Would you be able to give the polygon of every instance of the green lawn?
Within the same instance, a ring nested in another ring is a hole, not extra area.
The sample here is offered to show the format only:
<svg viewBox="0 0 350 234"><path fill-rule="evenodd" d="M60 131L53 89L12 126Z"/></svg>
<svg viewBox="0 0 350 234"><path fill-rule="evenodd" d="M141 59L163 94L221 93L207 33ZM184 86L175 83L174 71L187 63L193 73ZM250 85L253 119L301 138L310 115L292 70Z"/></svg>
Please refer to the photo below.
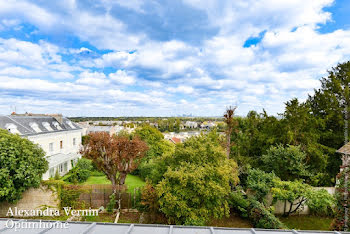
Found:
<svg viewBox="0 0 350 234"><path fill-rule="evenodd" d="M280 217L279 218L289 229L306 230L330 230L330 225L333 219L332 218L324 217L310 216L304 215L299 215L301 216Z"/></svg>
<svg viewBox="0 0 350 234"><path fill-rule="evenodd" d="M143 181L140 177L133 175L129 175L131 174L127 175L125 183L127 185L128 189L129 192L133 192L134 188L141 187L142 187L145 185L145 181ZM111 183L107 178L106 176L90 176L87 180L87 181L82 184L90 184L88 185L95 184L111 184Z"/></svg>

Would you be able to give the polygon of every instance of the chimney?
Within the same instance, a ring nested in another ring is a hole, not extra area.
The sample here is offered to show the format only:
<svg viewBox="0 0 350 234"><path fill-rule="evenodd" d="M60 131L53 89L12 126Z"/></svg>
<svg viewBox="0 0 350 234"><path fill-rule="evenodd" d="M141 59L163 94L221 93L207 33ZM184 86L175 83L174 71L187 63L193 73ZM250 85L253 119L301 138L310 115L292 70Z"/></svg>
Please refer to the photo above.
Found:
<svg viewBox="0 0 350 234"><path fill-rule="evenodd" d="M54 118L55 118L55 120L61 124L63 123L63 118L62 114L48 114L48 116L50 116Z"/></svg>

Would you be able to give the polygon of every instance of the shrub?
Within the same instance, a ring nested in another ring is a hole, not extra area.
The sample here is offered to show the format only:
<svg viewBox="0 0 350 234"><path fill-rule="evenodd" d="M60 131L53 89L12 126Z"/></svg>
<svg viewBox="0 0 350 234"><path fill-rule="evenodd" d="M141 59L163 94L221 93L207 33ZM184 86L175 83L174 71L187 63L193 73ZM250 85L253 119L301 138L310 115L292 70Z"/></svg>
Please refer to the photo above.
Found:
<svg viewBox="0 0 350 234"><path fill-rule="evenodd" d="M285 227L281 221L277 218L267 209L266 209L264 205L256 200L250 199L249 216L249 218L253 224L255 228L274 229L281 229Z"/></svg>
<svg viewBox="0 0 350 234"><path fill-rule="evenodd" d="M306 203L310 209L311 213L315 215L324 216L333 216L334 214L334 210L335 202L336 202L335 198L324 189L319 190L311 192L308 197L308 199Z"/></svg>
<svg viewBox="0 0 350 234"><path fill-rule="evenodd" d="M279 229L284 228L283 222L282 224L279 219L274 216L271 210L267 209L263 204L253 198L247 198L242 192L236 191L230 194L229 204L232 209L239 213L240 217L247 218L252 222L253 226L257 228L274 229Z"/></svg>
<svg viewBox="0 0 350 234"><path fill-rule="evenodd" d="M240 214L240 216L244 218L248 218L248 213L249 213L248 209L250 205L250 203L248 199L240 192L238 191L234 191L236 192L232 192L230 195L229 203L230 207Z"/></svg>
<svg viewBox="0 0 350 234"><path fill-rule="evenodd" d="M108 203L106 208L107 212L112 213L115 207L116 201L116 194L114 193L112 194L111 194L109 198L110 198L110 201Z"/></svg>
<svg viewBox="0 0 350 234"><path fill-rule="evenodd" d="M66 181L73 183L78 183L84 182L90 177L93 167L91 161L87 159L81 158L83 159L79 159L79 160L75 167L71 170L70 171L64 179Z"/></svg>
<svg viewBox="0 0 350 234"><path fill-rule="evenodd" d="M21 137L17 134L12 134L5 130L0 129L0 202L6 201L12 203L13 203L21 199L23 192L32 187L38 187L42 178L42 174L48 170L48 163L45 157L45 152L40 147L29 140Z"/></svg>
<svg viewBox="0 0 350 234"><path fill-rule="evenodd" d="M72 186L63 186L59 194L61 202L60 201L60 206L61 208L66 207L70 207L73 209L81 208L85 208L85 204L83 201L79 201L80 194L86 191L80 187L75 185L70 185Z"/></svg>
<svg viewBox="0 0 350 234"><path fill-rule="evenodd" d="M274 180L276 177L274 173L267 173L261 170L257 169L251 169L248 171L247 184L247 188L254 192L255 199L256 198L259 202L263 202L263 201L266 196L270 191L274 184Z"/></svg>

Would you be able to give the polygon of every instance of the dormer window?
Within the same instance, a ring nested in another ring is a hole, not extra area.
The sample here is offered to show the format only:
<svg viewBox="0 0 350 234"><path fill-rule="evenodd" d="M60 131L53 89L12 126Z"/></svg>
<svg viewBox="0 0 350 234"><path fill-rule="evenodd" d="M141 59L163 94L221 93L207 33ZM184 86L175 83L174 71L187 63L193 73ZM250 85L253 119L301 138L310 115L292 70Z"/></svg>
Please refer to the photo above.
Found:
<svg viewBox="0 0 350 234"><path fill-rule="evenodd" d="M53 124L56 129L58 130L62 130L62 129L59 123L58 122L54 122Z"/></svg>
<svg viewBox="0 0 350 234"><path fill-rule="evenodd" d="M11 123L7 124L6 123L5 128L11 133L16 134L19 133L17 134L21 133L19 132L16 125Z"/></svg>
<svg viewBox="0 0 350 234"><path fill-rule="evenodd" d="M30 122L30 126L35 132L39 133L42 132L37 123L33 122L31 124Z"/></svg>
<svg viewBox="0 0 350 234"><path fill-rule="evenodd" d="M47 122L43 122L42 125L49 131L53 131L53 130L49 123Z"/></svg>
<svg viewBox="0 0 350 234"><path fill-rule="evenodd" d="M75 129L76 128L71 121L67 121L67 124L73 129Z"/></svg>

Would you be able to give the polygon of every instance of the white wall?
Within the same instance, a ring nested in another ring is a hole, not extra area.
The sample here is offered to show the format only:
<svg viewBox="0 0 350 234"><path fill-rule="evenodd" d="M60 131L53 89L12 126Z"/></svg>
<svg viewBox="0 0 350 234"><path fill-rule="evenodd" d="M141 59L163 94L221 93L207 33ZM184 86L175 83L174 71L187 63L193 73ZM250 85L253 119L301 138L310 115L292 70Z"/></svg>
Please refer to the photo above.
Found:
<svg viewBox="0 0 350 234"><path fill-rule="evenodd" d="M280 201L277 201L276 204L273 205L274 209L274 214L278 214L280 215L284 213L284 202ZM335 193L335 187L312 187L316 190L325 189L329 194L334 195ZM308 206L307 205L303 205L305 206L297 213L300 214L310 214L310 210ZM268 196L268 201L270 202L272 201L272 197L270 193ZM286 204L287 210L289 209L290 205L290 204L288 201ZM293 206L293 209L297 207L295 206Z"/></svg>
<svg viewBox="0 0 350 234"><path fill-rule="evenodd" d="M50 160L49 169L43 176L43 180L49 179L50 175L50 169L55 174L58 169L60 164L67 162L66 167L67 165L67 171L60 172L60 176L64 174L72 168L71 159L75 161L81 157L79 153L81 145L82 129L78 129L74 130L64 131L59 132L45 133L26 137L33 142L40 145L45 152L46 156L50 156ZM50 151L49 144L53 142L53 151ZM62 148L61 150L60 143L62 141ZM75 146L73 142L74 137L75 139Z"/></svg>

